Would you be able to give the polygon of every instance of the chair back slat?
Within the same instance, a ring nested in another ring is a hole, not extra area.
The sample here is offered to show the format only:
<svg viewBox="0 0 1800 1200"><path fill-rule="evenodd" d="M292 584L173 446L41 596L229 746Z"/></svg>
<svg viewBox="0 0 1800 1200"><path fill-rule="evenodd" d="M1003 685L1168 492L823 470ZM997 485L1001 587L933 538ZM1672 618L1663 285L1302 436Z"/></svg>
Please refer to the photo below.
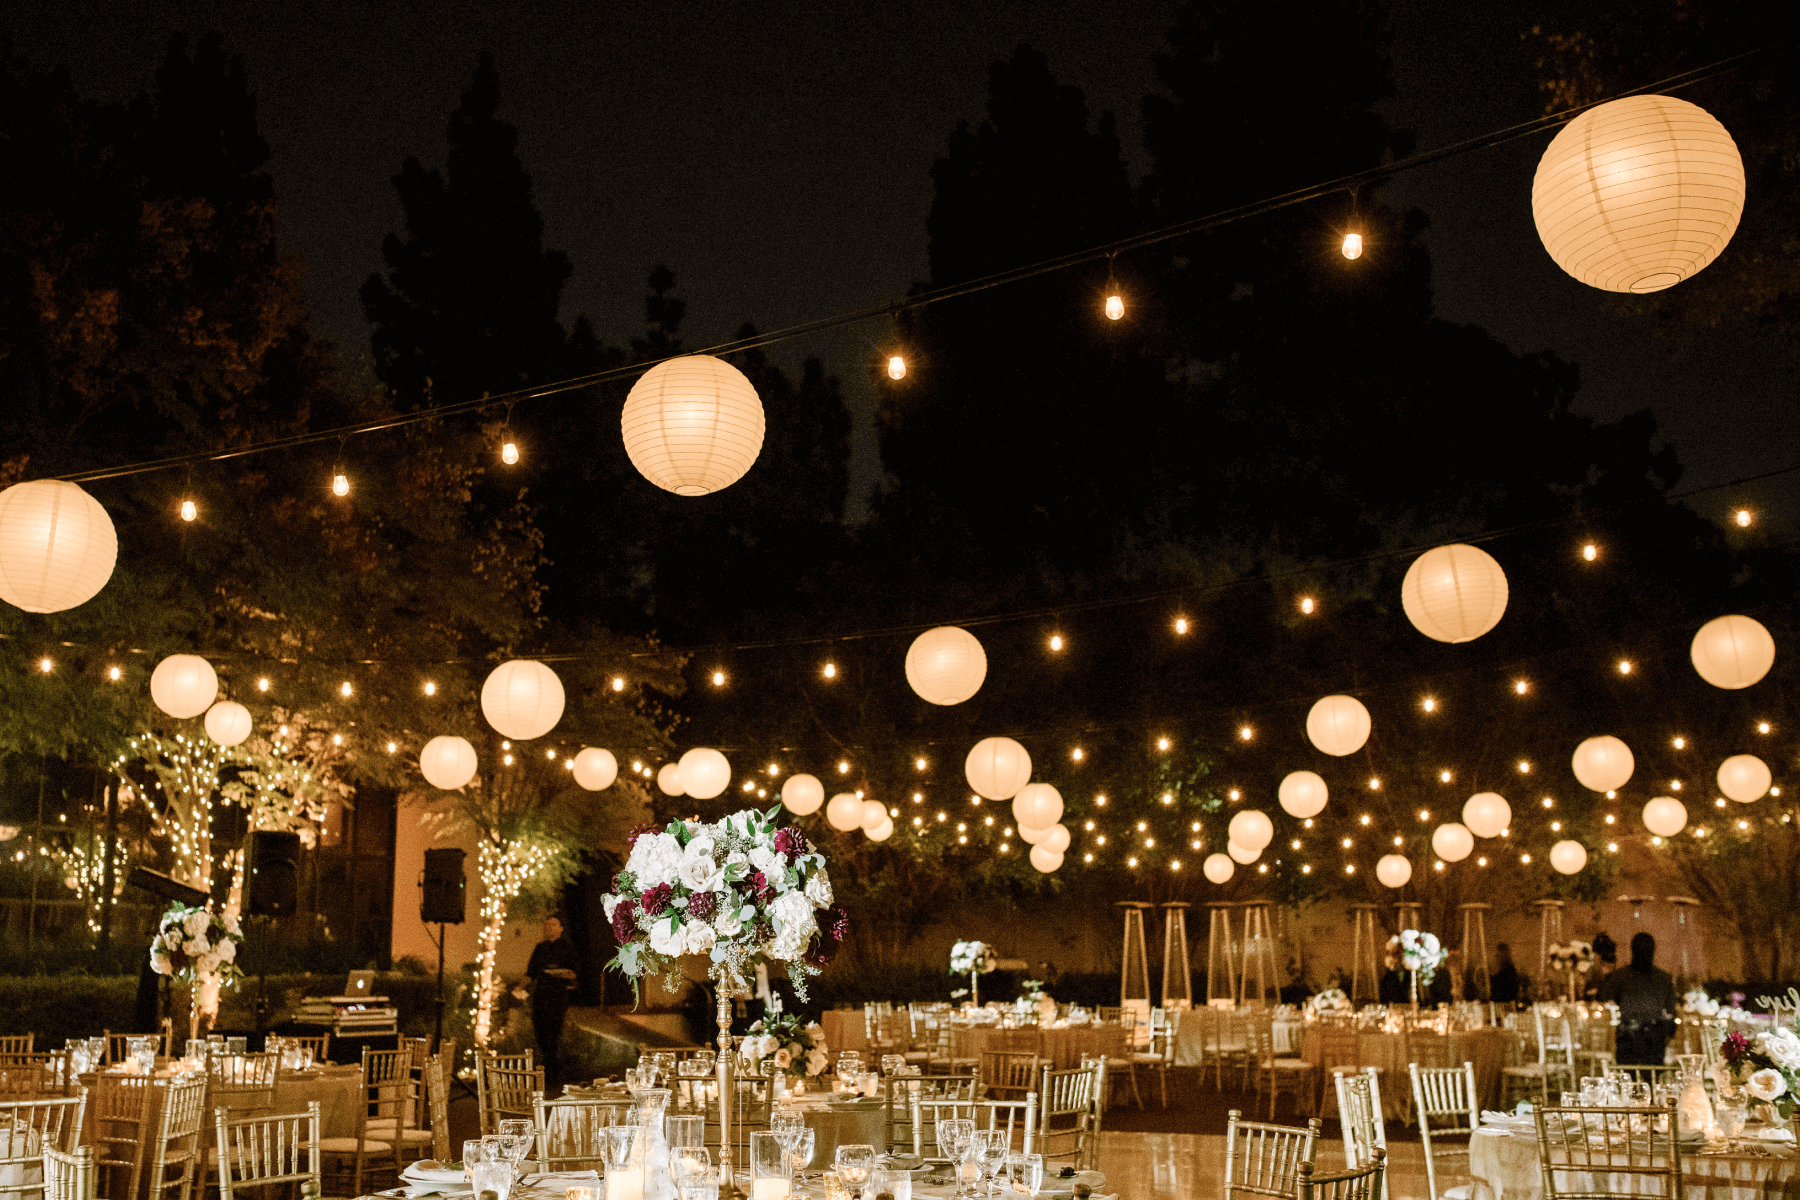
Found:
<svg viewBox="0 0 1800 1200"><path fill-rule="evenodd" d="M1619 1195L1658 1196L1680 1200L1684 1193L1676 1101L1671 1100L1661 1112L1640 1107L1537 1107L1535 1117L1545 1200L1599 1200Z"/></svg>
<svg viewBox="0 0 1800 1200"><path fill-rule="evenodd" d="M1322 1125L1318 1118L1311 1118L1305 1128L1244 1121L1239 1110L1229 1111L1224 1186L1224 1200L1233 1200L1238 1195L1260 1195L1292 1200L1296 1193L1301 1165L1312 1161Z"/></svg>
<svg viewBox="0 0 1800 1200"><path fill-rule="evenodd" d="M97 1200L97 1172L93 1146L80 1146L70 1153L48 1145L42 1152L43 1200Z"/></svg>
<svg viewBox="0 0 1800 1200"><path fill-rule="evenodd" d="M1103 1094L1105 1066L1104 1058L1075 1069L1058 1071L1047 1065L1040 1069L1038 1089L1037 1139L1046 1164L1061 1161L1081 1167L1087 1165L1096 1151L1097 1131L1095 1124L1098 1101Z"/></svg>
<svg viewBox="0 0 1800 1200"><path fill-rule="evenodd" d="M543 1171L604 1170L604 1129L610 1126L625 1123L631 1105L629 1101L570 1099L546 1101L540 1091L533 1095L533 1117L537 1142L534 1157Z"/></svg>
<svg viewBox="0 0 1800 1200"><path fill-rule="evenodd" d="M978 1079L972 1075L926 1075L922 1076L889 1076L884 1078L884 1140L888 1153L898 1149L904 1150L915 1143L911 1105L912 1098L927 1100L974 1100Z"/></svg>
<svg viewBox="0 0 1800 1200"><path fill-rule="evenodd" d="M450 1058L442 1054L428 1060L424 1072L429 1108L430 1124L433 1140L433 1156L439 1161L451 1161L455 1158L451 1149L449 1125Z"/></svg>
<svg viewBox="0 0 1800 1200"><path fill-rule="evenodd" d="M1020 1154L1033 1153L1036 1095L1030 1094L1023 1100L987 1100L923 1099L915 1094L910 1098L912 1153L921 1157L942 1157L944 1152L935 1139L939 1121L951 1119L969 1119L981 1131L1005 1130L1009 1146Z"/></svg>
<svg viewBox="0 0 1800 1200"><path fill-rule="evenodd" d="M478 1103L482 1134L497 1133L499 1120L511 1118L534 1119L532 1092L544 1092L544 1070L530 1067L531 1055L527 1054L514 1056L486 1055L477 1064Z"/></svg>
<svg viewBox="0 0 1800 1200"><path fill-rule="evenodd" d="M1336 1175L1319 1176L1315 1174L1315 1164L1309 1161L1301 1164L1298 1183L1298 1200L1377 1200L1382 1191L1385 1169L1385 1150L1376 1149L1370 1162Z"/></svg>
<svg viewBox="0 0 1800 1200"><path fill-rule="evenodd" d="M232 1111L222 1107L214 1109L216 1145L219 1151L219 1178L220 1200L233 1200L234 1189L289 1182L310 1183L311 1191L302 1190L302 1195L318 1196L322 1190L320 1151L320 1104L313 1100L305 1113L255 1116L233 1119Z"/></svg>

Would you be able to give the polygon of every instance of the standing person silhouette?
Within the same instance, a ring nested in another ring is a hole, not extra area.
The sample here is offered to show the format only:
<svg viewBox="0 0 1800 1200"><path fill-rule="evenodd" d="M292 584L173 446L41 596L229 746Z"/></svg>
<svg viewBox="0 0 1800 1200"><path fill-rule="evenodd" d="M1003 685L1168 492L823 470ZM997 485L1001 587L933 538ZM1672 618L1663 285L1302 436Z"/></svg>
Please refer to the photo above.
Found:
<svg viewBox="0 0 1800 1200"><path fill-rule="evenodd" d="M1654 966L1655 940L1649 932L1638 932L1630 942L1631 959L1629 965L1613 972L1603 980L1599 989L1599 998L1619 1005L1616 1061L1620 1066L1663 1065L1667 1043L1674 1030L1673 1016L1677 1006L1674 982L1670 974Z"/></svg>
<svg viewBox="0 0 1800 1200"><path fill-rule="evenodd" d="M547 1097L559 1096L563 1085L560 1057L560 1042L569 1001L570 986L576 979L576 955L572 945L563 939L563 926L559 916L550 915L543 924L543 938L533 950L525 975L532 981L531 1010L539 1054L545 1070L545 1093Z"/></svg>

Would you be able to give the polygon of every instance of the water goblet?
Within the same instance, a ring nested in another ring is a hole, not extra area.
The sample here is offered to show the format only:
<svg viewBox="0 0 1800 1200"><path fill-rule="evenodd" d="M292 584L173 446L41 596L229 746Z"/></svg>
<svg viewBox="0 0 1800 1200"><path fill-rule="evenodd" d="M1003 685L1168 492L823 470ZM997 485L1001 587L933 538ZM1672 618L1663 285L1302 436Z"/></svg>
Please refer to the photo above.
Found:
<svg viewBox="0 0 1800 1200"><path fill-rule="evenodd" d="M483 1160L483 1139L477 1138L463 1141L462 1151L465 1176L472 1180L472 1169Z"/></svg>
<svg viewBox="0 0 1800 1200"><path fill-rule="evenodd" d="M1008 1153L1010 1136L1007 1130L989 1130L977 1133L978 1166L984 1181L984 1195L991 1195L995 1190L995 1178L1005 1165Z"/></svg>
<svg viewBox="0 0 1800 1200"><path fill-rule="evenodd" d="M671 1158L679 1200L718 1200L719 1178L713 1169L709 1150L699 1146L685 1146L672 1151Z"/></svg>
<svg viewBox="0 0 1800 1200"><path fill-rule="evenodd" d="M963 1150L974 1130L974 1122L968 1119L953 1118L939 1120L936 1124L936 1139L940 1153L954 1166L960 1161Z"/></svg>
<svg viewBox="0 0 1800 1200"><path fill-rule="evenodd" d="M805 1178L805 1168L812 1163L816 1150L816 1134L812 1128L804 1128L796 1139L791 1151L792 1162L796 1178L803 1182Z"/></svg>
<svg viewBox="0 0 1800 1200"><path fill-rule="evenodd" d="M507 1119L499 1122L498 1131L506 1156L517 1178L519 1165L530 1151L535 1139L535 1123L528 1119Z"/></svg>
<svg viewBox="0 0 1800 1200"><path fill-rule="evenodd" d="M860 1192L869 1181L875 1162L874 1146L865 1144L839 1145L835 1157L835 1164L838 1176L853 1194Z"/></svg>

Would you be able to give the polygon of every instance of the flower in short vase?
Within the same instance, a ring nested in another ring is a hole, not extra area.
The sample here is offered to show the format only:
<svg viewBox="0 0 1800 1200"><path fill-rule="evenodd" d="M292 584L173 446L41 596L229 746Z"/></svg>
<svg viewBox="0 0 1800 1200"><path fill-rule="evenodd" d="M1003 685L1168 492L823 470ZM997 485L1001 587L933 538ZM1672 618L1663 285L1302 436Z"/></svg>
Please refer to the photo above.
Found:
<svg viewBox="0 0 1800 1200"><path fill-rule="evenodd" d="M1762 1101L1773 1101L1785 1093L1787 1089L1785 1080L1781 1072L1772 1068L1755 1071L1745 1083L1746 1090L1753 1096Z"/></svg>

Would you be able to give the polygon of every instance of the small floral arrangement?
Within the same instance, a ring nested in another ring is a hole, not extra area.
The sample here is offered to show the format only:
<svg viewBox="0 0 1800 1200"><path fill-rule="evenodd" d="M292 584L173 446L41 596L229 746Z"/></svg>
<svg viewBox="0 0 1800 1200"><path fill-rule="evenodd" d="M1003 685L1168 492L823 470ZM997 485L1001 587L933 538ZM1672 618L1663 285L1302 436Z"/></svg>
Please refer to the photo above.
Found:
<svg viewBox="0 0 1800 1200"><path fill-rule="evenodd" d="M1683 1009L1700 1016L1707 1017L1716 1016L1721 1008L1719 1002L1710 998L1703 989L1694 989L1685 994L1682 999Z"/></svg>
<svg viewBox="0 0 1800 1200"><path fill-rule="evenodd" d="M751 1025L740 1045L740 1057L749 1065L769 1060L775 1072L794 1077L814 1077L824 1074L831 1065L823 1027L817 1023L803 1024L799 1016L792 1014L772 1014L764 1017Z"/></svg>
<svg viewBox="0 0 1800 1200"><path fill-rule="evenodd" d="M949 970L951 974L988 974L998 967L998 956L991 946L981 941L959 941L954 944L950 955Z"/></svg>
<svg viewBox="0 0 1800 1200"><path fill-rule="evenodd" d="M150 960L153 971L190 983L202 977L217 975L224 981L233 981L242 974L234 962L243 939L241 927L235 917L213 913L209 909L175 904L163 914L157 936L150 946Z"/></svg>
<svg viewBox="0 0 1800 1200"><path fill-rule="evenodd" d="M1784 1121L1793 1114L1796 1104L1796 1091L1800 1089L1800 1037L1791 1027L1780 1025L1772 1029L1751 1035L1736 1031L1722 1037L1720 1049L1721 1058L1733 1081L1759 1101L1773 1104Z"/></svg>
<svg viewBox="0 0 1800 1200"><path fill-rule="evenodd" d="M1044 981L1035 979L1025 979L1020 982L1024 1000L1034 1004L1044 995Z"/></svg>
<svg viewBox="0 0 1800 1200"><path fill-rule="evenodd" d="M1324 989L1307 1000L1306 1011L1315 1016L1329 1013L1353 1011L1353 1004L1341 988L1335 986Z"/></svg>
<svg viewBox="0 0 1800 1200"><path fill-rule="evenodd" d="M1553 943L1546 950L1547 961L1552 968L1559 971L1586 974L1592 970L1597 960L1591 943L1572 939L1568 944Z"/></svg>
<svg viewBox="0 0 1800 1200"><path fill-rule="evenodd" d="M1399 964L1406 969L1417 973L1418 982L1423 986L1431 982L1437 969L1446 960L1448 952L1442 948L1436 936L1432 933L1409 929L1390 939L1387 948L1390 959L1397 954Z"/></svg>
<svg viewBox="0 0 1800 1200"><path fill-rule="evenodd" d="M671 990L679 986L678 960L685 955L708 955L711 975L741 988L759 961L783 961L798 998L807 1000L806 979L827 966L848 933L848 915L836 906L824 859L797 828L775 826L778 806L765 813L744 809L712 824L672 821L664 829L649 824L630 831L630 856L602 905L620 949L609 964L631 979L635 991L642 976L660 971Z"/></svg>

